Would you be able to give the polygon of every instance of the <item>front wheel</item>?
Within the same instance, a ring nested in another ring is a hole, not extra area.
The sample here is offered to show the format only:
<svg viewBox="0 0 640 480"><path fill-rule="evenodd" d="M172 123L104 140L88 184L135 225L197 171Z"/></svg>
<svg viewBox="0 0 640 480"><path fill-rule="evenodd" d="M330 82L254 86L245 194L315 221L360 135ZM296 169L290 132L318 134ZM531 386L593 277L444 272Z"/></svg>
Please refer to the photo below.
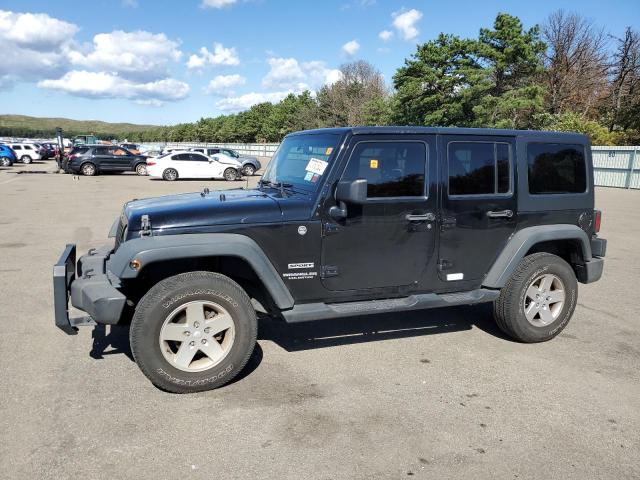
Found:
<svg viewBox="0 0 640 480"><path fill-rule="evenodd" d="M223 175L226 181L233 181L237 179L238 175L236 170L232 168L228 168L224 171Z"/></svg>
<svg viewBox="0 0 640 480"><path fill-rule="evenodd" d="M577 301L577 281L574 271L566 261L555 255L543 252L526 256L520 263L506 284L501 290L499 298L494 302L494 316L498 325L506 334L519 341L527 343L543 342L552 339L565 328L573 314Z"/></svg>
<svg viewBox="0 0 640 480"><path fill-rule="evenodd" d="M243 172L246 176L253 176L255 172L255 168L253 165L249 164L248 164L244 167Z"/></svg>
<svg viewBox="0 0 640 480"><path fill-rule="evenodd" d="M32 163L32 158L28 155L24 155L19 159L21 160L23 164L28 164Z"/></svg>
<svg viewBox="0 0 640 480"><path fill-rule="evenodd" d="M132 353L139 367L154 385L164 390L176 393L188 393L213 389L228 383L242 370L250 357L255 345L257 333L257 323L256 314L246 293L236 282L221 274L200 271L180 274L166 279L155 285L139 302L132 320L130 338Z"/></svg>
<svg viewBox="0 0 640 480"><path fill-rule="evenodd" d="M135 170L138 176L143 176L147 175L147 168L146 164L141 163L137 165L136 164Z"/></svg>

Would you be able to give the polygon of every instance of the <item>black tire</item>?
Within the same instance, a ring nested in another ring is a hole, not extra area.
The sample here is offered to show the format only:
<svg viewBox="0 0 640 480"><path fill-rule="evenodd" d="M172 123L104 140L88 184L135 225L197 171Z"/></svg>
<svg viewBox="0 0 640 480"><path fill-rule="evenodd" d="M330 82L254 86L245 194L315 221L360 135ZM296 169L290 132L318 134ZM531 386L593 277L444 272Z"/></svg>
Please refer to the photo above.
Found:
<svg viewBox="0 0 640 480"><path fill-rule="evenodd" d="M243 169L243 173L247 176L253 176L255 172L255 168L253 165L249 164L246 164Z"/></svg>
<svg viewBox="0 0 640 480"><path fill-rule="evenodd" d="M555 337L565 328L573 314L577 303L578 291L576 276L571 266L564 259L552 254L541 252L526 256L520 263L511 276L506 284L501 290L499 298L494 302L494 317L499 328L507 335L518 341L526 343L533 343L547 341ZM561 281L565 297L564 303L557 316L553 321L545 325L536 325L527 319L525 312L525 303L528 290L537 279L546 274L552 274Z"/></svg>
<svg viewBox="0 0 640 480"><path fill-rule="evenodd" d="M228 383L244 368L254 349L257 335L257 320L255 311L248 296L238 284L226 276L210 272L199 271L180 274L166 279L155 285L138 303L131 323L130 342L133 355L138 365L147 378L160 389L175 393L188 393L215 389ZM181 306L195 301L214 302L224 308L232 316L234 327L233 342L225 356L220 362L203 371L195 372L181 370L170 363L161 350L160 337L164 321Z"/></svg>
<svg viewBox="0 0 640 480"><path fill-rule="evenodd" d="M7 167L12 166L12 160L8 157L2 156L4 157L0 157L0 166Z"/></svg>
<svg viewBox="0 0 640 480"><path fill-rule="evenodd" d="M176 170L172 168L169 168L164 170L163 175L163 179L167 181L173 181L177 180L179 176L177 170Z"/></svg>
<svg viewBox="0 0 640 480"><path fill-rule="evenodd" d="M92 163L91 162L87 162L82 165L80 169L82 175L87 176L93 176L97 175L97 170L96 166Z"/></svg>
<svg viewBox="0 0 640 480"><path fill-rule="evenodd" d="M147 174L147 168L146 163L140 163L136 165L134 169L138 176L146 176Z"/></svg>
<svg viewBox="0 0 640 480"><path fill-rule="evenodd" d="M28 155L23 155L20 159L23 164L28 164L32 163L32 158Z"/></svg>
<svg viewBox="0 0 640 480"><path fill-rule="evenodd" d="M238 177L238 172L233 168L228 168L224 171L223 175L226 181L235 181Z"/></svg>

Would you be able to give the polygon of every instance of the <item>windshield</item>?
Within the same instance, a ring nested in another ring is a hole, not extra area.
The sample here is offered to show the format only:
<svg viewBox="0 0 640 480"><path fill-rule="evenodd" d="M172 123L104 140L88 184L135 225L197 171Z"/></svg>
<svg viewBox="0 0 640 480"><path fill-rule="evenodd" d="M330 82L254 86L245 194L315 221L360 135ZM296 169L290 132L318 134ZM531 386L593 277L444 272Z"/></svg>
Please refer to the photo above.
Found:
<svg viewBox="0 0 640 480"><path fill-rule="evenodd" d="M262 179L265 182L290 184L307 192L312 192L316 190L321 178L337 150L340 136L335 134L310 134L306 135L297 135L285 138L271 160Z"/></svg>

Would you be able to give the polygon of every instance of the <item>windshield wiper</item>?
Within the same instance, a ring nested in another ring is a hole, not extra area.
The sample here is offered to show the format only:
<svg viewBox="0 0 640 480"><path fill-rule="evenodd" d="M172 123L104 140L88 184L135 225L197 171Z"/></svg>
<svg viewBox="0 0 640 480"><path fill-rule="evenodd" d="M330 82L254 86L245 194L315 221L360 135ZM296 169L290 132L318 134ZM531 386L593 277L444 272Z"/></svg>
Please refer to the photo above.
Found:
<svg viewBox="0 0 640 480"><path fill-rule="evenodd" d="M258 182L260 187L264 185L279 189L282 196L286 195L285 194L285 188L295 192L293 184L279 181L262 180L262 179Z"/></svg>

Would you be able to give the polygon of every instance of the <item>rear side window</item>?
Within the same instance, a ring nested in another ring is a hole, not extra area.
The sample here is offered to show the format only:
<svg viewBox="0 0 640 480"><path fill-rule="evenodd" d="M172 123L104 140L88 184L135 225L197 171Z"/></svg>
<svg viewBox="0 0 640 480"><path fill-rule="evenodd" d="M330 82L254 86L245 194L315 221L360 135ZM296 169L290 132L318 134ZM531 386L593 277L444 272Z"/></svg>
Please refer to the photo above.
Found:
<svg viewBox="0 0 640 480"><path fill-rule="evenodd" d="M451 142L448 146L448 162L449 178L448 190L450 196L507 194L511 191L510 154L510 145L506 143L488 142Z"/></svg>
<svg viewBox="0 0 640 480"><path fill-rule="evenodd" d="M362 178L367 180L367 198L398 197L416 197L425 195L425 175L427 160L427 153L426 144L419 142L360 142L355 147L343 178L350 180Z"/></svg>
<svg viewBox="0 0 640 480"><path fill-rule="evenodd" d="M528 185L530 194L559 194L584 193L587 188L584 146L579 144L532 143L527 146L528 168Z"/></svg>
<svg viewBox="0 0 640 480"><path fill-rule="evenodd" d="M172 157L173 160L182 161L189 161L190 159L190 155L188 154L177 154Z"/></svg>

